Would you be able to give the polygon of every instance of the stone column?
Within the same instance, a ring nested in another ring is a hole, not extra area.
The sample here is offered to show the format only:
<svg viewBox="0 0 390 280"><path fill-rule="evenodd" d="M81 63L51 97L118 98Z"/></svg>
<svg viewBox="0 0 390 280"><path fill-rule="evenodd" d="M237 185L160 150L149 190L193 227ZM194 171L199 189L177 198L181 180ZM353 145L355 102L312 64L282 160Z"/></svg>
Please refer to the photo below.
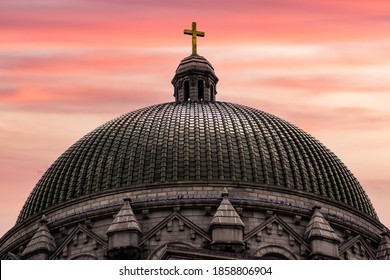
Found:
<svg viewBox="0 0 390 280"><path fill-rule="evenodd" d="M211 222L210 228L212 237L211 249L224 251L235 252L240 252L244 250L244 245L243 238L245 225L230 202L228 198L228 192L226 187L222 193L223 199L214 216Z"/></svg>
<svg viewBox="0 0 390 280"><path fill-rule="evenodd" d="M55 251L56 245L54 239L49 230L47 226L48 221L44 214L39 222L39 226L36 232L26 247L22 254L22 258L28 260L45 260L49 259L50 255Z"/></svg>
<svg viewBox="0 0 390 280"><path fill-rule="evenodd" d="M338 247L340 240L328 222L321 213L319 205L313 207L314 212L307 226L305 231L304 236L308 242L311 248L310 259L339 259Z"/></svg>
<svg viewBox="0 0 390 280"><path fill-rule="evenodd" d="M107 231L108 241L108 259L137 259L140 257L139 238L140 240L141 231L140 226L136 218L130 205L131 199L129 198L125 198L123 207L120 210L111 224Z"/></svg>

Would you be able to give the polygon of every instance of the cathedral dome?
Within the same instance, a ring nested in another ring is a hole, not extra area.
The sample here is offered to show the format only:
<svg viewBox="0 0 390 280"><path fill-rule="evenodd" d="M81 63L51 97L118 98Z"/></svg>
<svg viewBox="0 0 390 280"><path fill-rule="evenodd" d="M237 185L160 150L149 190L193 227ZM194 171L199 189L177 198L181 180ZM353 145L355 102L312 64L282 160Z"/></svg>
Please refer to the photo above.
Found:
<svg viewBox="0 0 390 280"><path fill-rule="evenodd" d="M49 207L75 198L100 192L109 189L177 182L226 182L232 184L242 182L294 190L301 193L309 193L346 204L374 218L378 217L367 196L358 181L341 161L329 150L313 137L291 124L279 118L259 110L240 105L223 102L174 102L152 106L126 114L105 124L83 137L54 162L37 184L21 211L18 222Z"/></svg>
<svg viewBox="0 0 390 280"><path fill-rule="evenodd" d="M218 79L211 64L203 57L197 54L196 38L206 35L193 24L191 30L185 29L184 33L192 36L192 54L181 61L171 82L174 89L174 102L158 104L127 113L100 126L79 140L59 157L48 169L31 192L20 213L16 225L0 239L0 259L253 259L390 259L390 232L380 222L368 197L357 180L344 164L328 149L312 136L284 120L261 110L241 105L216 101Z"/></svg>

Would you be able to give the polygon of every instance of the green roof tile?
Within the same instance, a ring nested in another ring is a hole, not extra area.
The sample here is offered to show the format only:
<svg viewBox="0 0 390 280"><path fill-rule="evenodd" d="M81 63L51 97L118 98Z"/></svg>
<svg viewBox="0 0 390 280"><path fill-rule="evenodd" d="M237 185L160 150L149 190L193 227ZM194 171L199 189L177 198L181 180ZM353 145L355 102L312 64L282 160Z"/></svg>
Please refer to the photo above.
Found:
<svg viewBox="0 0 390 280"><path fill-rule="evenodd" d="M194 181L229 181L246 182L271 185L304 191L345 203L377 219L374 208L357 180L340 160L327 148L311 136L288 122L259 110L244 106L222 102L193 102L177 103L173 102L152 106L134 111L119 117L99 127L79 140L54 162L39 181L27 200L19 215L18 223L30 216L40 212L53 205L85 195L96 193L104 190L159 182Z"/></svg>

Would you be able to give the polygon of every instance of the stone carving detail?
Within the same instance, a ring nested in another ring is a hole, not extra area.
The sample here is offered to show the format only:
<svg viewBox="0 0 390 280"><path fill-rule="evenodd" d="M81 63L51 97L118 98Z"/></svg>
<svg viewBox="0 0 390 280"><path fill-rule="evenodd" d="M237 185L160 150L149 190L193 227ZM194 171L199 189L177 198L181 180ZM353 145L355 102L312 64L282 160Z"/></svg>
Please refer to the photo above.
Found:
<svg viewBox="0 0 390 280"><path fill-rule="evenodd" d="M104 259L105 254L108 248L107 242L86 227L85 225L80 224L73 229L65 239L58 247L50 258L51 259L74 259L77 255L84 254L90 254L95 259ZM75 243L77 244L75 247Z"/></svg>
<svg viewBox="0 0 390 280"><path fill-rule="evenodd" d="M372 259L376 259L376 257L374 253L368 244L364 240L360 235L358 235L346 241L342 244L340 245L339 250L339 254L340 256L344 256L345 259L360 259L365 260Z"/></svg>

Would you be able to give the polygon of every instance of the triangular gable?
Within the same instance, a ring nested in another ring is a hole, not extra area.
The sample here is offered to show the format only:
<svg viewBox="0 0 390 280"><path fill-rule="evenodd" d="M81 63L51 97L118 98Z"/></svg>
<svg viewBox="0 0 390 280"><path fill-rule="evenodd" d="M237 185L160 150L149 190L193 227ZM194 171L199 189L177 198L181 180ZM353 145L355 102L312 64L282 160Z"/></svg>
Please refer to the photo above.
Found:
<svg viewBox="0 0 390 280"><path fill-rule="evenodd" d="M356 244L360 243L364 248L366 253L373 259L375 260L376 258L375 254L371 251L373 250L371 249L360 235L358 235L342 244L339 248L339 254L340 256L343 254L353 246Z"/></svg>
<svg viewBox="0 0 390 280"><path fill-rule="evenodd" d="M63 249L71 243L76 236L80 233L82 233L89 237L90 239L95 241L100 244L103 248L108 249L107 242L106 242L97 235L91 231L87 229L84 225L79 224L76 228L74 228L70 234L68 236L61 244L50 258L50 259L54 259L58 257L58 255L62 253Z"/></svg>
<svg viewBox="0 0 390 280"><path fill-rule="evenodd" d="M293 237L299 244L305 248L305 249L310 251L309 247L304 239L293 229L285 222L279 217L275 214L259 225L253 229L244 236L244 242L248 241L251 238L263 230L269 225L275 222L276 223L282 227L284 231L285 231Z"/></svg>
<svg viewBox="0 0 390 280"><path fill-rule="evenodd" d="M185 225L196 232L196 233L204 238L208 241L212 241L211 240L207 233L201 228L184 216L177 212L173 212L165 218L149 231L146 234L142 239L140 243L140 246L155 235L156 233L168 225L168 223L174 220L174 219L178 219L180 221Z"/></svg>

